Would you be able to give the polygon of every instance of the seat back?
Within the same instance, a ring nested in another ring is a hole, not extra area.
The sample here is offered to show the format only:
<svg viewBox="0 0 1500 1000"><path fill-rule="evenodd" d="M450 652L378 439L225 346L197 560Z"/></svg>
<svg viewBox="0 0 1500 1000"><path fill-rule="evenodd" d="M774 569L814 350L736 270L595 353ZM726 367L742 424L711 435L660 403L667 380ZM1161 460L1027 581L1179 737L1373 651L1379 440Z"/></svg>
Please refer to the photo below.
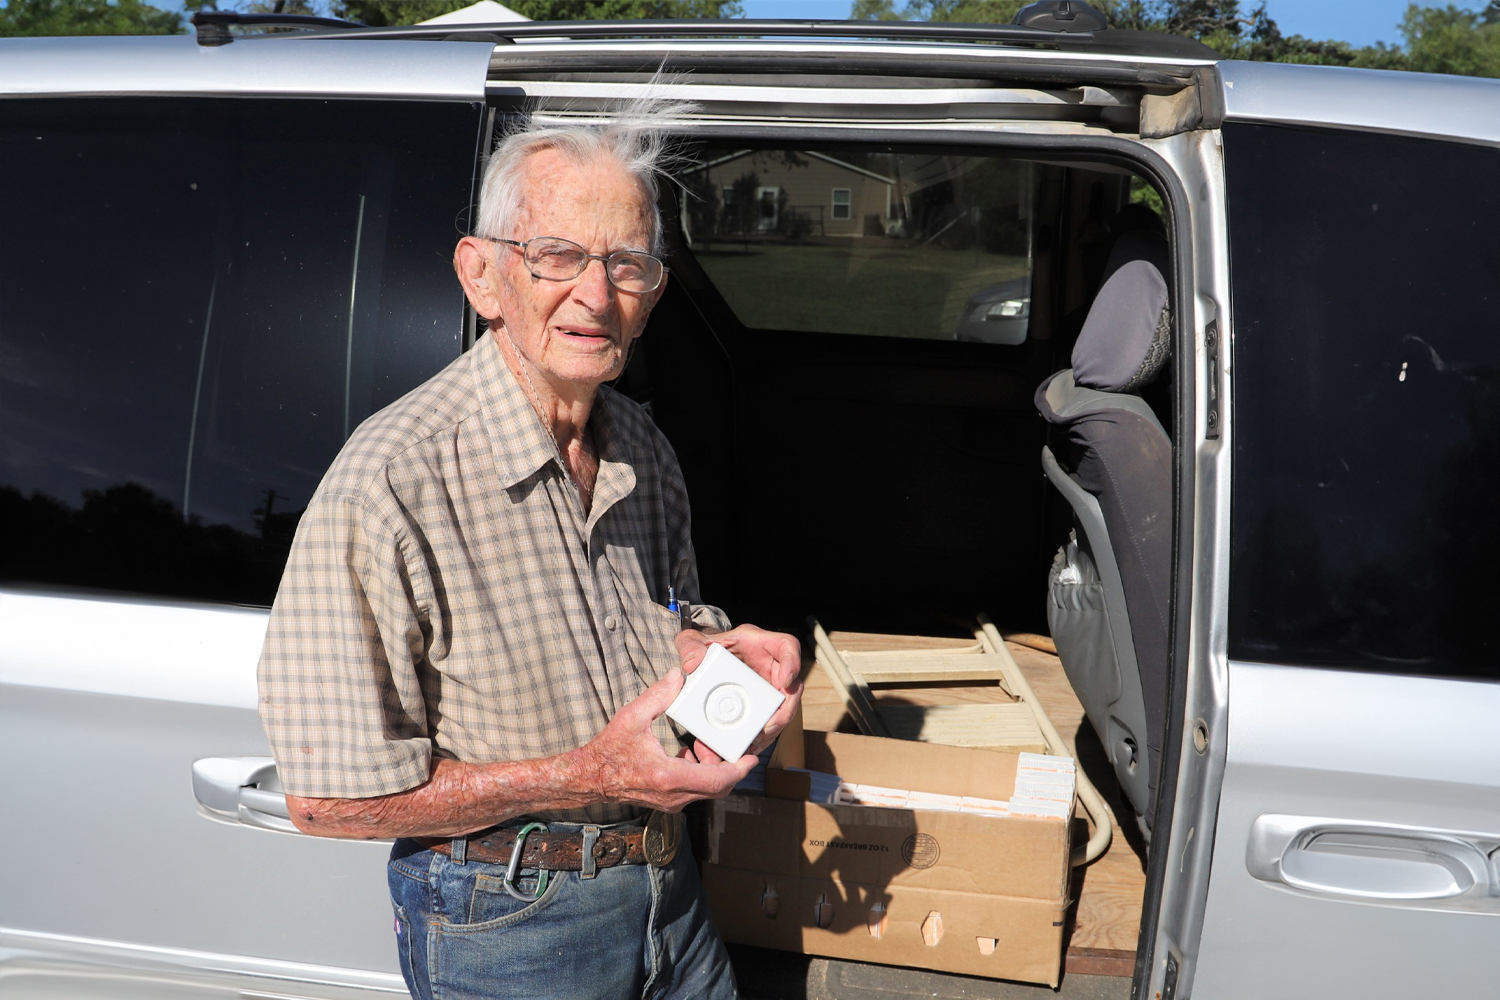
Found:
<svg viewBox="0 0 1500 1000"><path fill-rule="evenodd" d="M1166 285L1157 264L1139 257L1113 269L1092 306L1073 353L1073 367L1053 375L1037 390L1036 403L1045 418L1068 432L1063 457L1043 448L1043 470L1073 508L1075 525L1071 540L1058 552L1049 579L1049 621L1063 666L1108 754L1123 789L1148 833L1159 777L1167 680L1172 534L1171 441L1154 413L1135 392L1149 382L1165 363L1170 344Z"/></svg>

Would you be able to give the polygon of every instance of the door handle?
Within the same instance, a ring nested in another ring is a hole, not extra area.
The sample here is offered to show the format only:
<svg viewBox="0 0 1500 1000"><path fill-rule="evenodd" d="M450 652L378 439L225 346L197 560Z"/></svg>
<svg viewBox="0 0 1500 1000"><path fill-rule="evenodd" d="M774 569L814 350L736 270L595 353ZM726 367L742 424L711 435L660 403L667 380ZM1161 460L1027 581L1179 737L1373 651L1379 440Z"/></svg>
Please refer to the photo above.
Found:
<svg viewBox="0 0 1500 1000"><path fill-rule="evenodd" d="M289 812L273 759L267 756L205 757L192 764L192 785L195 798L203 807L216 815L234 820L249 826L289 833L299 832L289 819Z"/></svg>
<svg viewBox="0 0 1500 1000"><path fill-rule="evenodd" d="M1309 892L1387 900L1437 900L1469 894L1476 896L1500 895L1500 883L1493 878L1494 867L1488 856L1500 841L1497 836L1318 817L1262 814L1252 823L1245 860L1250 874L1261 881L1278 882Z"/></svg>

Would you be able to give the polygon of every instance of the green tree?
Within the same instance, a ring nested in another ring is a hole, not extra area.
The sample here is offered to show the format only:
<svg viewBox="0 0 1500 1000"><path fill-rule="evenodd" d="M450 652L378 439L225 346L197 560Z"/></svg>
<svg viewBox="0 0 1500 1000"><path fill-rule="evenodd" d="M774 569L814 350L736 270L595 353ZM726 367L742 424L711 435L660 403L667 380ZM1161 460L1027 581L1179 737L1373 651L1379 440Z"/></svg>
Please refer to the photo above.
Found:
<svg viewBox="0 0 1500 1000"><path fill-rule="evenodd" d="M413 24L470 5L474 0L333 0L330 13L334 16L359 22L374 27L383 27Z"/></svg>
<svg viewBox="0 0 1500 1000"><path fill-rule="evenodd" d="M743 12L742 4L737 0L517 0L506 5L518 13L536 20L677 18L726 18L740 16Z"/></svg>
<svg viewBox="0 0 1500 1000"><path fill-rule="evenodd" d="M182 20L176 12L162 10L136 0L8 0L8 4L0 8L0 36L43 36L177 34L184 30Z"/></svg>
<svg viewBox="0 0 1500 1000"><path fill-rule="evenodd" d="M250 14L273 14L307 16L329 16L331 12L325 2L321 4L316 0L249 0L245 2L228 4L226 8ZM202 10L219 10L218 0L183 0L185 17ZM255 33L293 32L300 29L293 27L261 27L251 30Z"/></svg>
<svg viewBox="0 0 1500 1000"><path fill-rule="evenodd" d="M325 11L321 10L313 0L253 0L249 4L244 6L243 10L248 13L268 13L292 15L325 16Z"/></svg>
<svg viewBox="0 0 1500 1000"><path fill-rule="evenodd" d="M853 20L903 20L962 23L1009 23L1030 0L908 0L898 14L893 0L855 0L850 16Z"/></svg>
<svg viewBox="0 0 1500 1000"><path fill-rule="evenodd" d="M740 16L742 7L738 0L502 0L507 7L524 16L536 20L673 18L711 18ZM332 8L336 15L374 26L388 26L412 24L471 4L474 0L334 0Z"/></svg>
<svg viewBox="0 0 1500 1000"><path fill-rule="evenodd" d="M1500 0L1492 0L1480 11L1452 6L1437 8L1410 3L1399 27L1405 42L1404 48L1381 43L1357 48L1345 41L1309 39L1299 35L1285 36L1267 12L1263 1L1253 6L1240 0L1090 0L1116 28L1163 32L1197 39L1227 58L1431 72L1495 77L1500 75ZM981 23L1009 23L1027 0L907 0L898 8L895 0L853 0L850 18L865 20L897 19Z"/></svg>
<svg viewBox="0 0 1500 1000"><path fill-rule="evenodd" d="M1406 42L1409 68L1415 71L1493 77L1500 76L1500 3L1492 3L1480 13L1450 5L1443 8L1408 6L1400 28Z"/></svg>

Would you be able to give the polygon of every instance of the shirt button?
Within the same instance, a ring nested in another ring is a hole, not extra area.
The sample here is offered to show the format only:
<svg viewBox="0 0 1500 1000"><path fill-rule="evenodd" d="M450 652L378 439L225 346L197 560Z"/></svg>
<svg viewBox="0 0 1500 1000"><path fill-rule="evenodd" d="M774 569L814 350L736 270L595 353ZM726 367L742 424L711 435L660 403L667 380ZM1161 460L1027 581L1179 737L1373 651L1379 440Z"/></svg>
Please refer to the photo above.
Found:
<svg viewBox="0 0 1500 1000"><path fill-rule="evenodd" d="M618 617L613 614L606 616L604 623L607 630L614 632L618 627L619 622Z"/></svg>

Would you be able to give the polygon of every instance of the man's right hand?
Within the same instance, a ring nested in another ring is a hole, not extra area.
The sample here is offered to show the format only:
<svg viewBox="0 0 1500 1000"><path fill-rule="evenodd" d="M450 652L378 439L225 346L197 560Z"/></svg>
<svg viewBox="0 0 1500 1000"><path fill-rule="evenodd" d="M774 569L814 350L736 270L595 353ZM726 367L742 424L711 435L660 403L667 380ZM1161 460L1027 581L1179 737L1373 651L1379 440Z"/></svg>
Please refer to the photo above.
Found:
<svg viewBox="0 0 1500 1000"><path fill-rule="evenodd" d="M636 804L675 813L694 800L725 797L757 764L757 757L748 753L735 762L699 763L689 758L668 756L652 730L652 722L664 713L681 690L685 677L676 667L622 709L595 738L577 751L596 772L601 800Z"/></svg>

